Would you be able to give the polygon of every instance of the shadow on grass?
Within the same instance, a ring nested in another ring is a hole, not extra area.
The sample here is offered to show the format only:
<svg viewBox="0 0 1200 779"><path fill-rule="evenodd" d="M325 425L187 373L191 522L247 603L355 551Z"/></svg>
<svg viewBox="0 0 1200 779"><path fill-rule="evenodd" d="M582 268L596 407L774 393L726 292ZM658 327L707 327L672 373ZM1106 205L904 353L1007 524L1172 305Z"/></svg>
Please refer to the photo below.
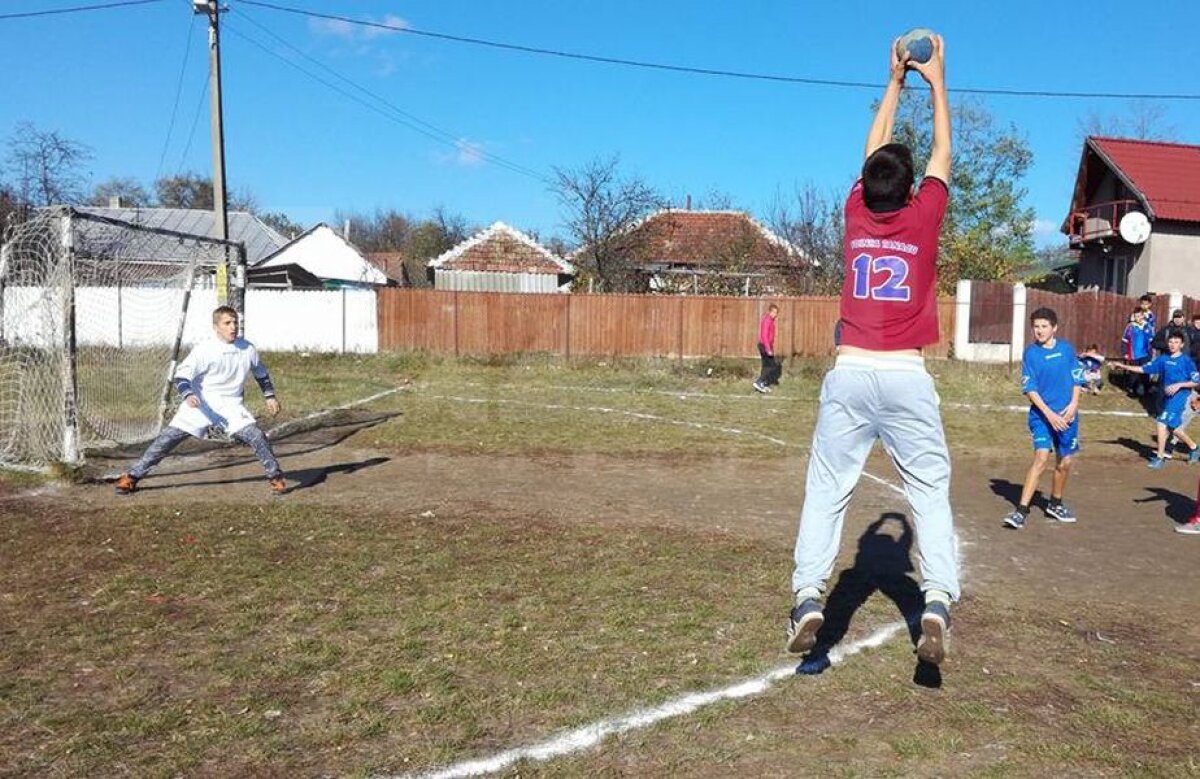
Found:
<svg viewBox="0 0 1200 779"><path fill-rule="evenodd" d="M1103 443L1114 444L1126 447L1137 454L1143 459L1148 460L1157 453L1154 445L1143 443L1135 439L1127 437L1121 437L1114 439L1100 442Z"/></svg>
<svg viewBox="0 0 1200 779"><path fill-rule="evenodd" d="M990 481L990 487L993 493L1007 502L1014 506L1018 505L1023 488L1022 484L1014 483L1004 479L991 478ZM1035 493L1035 500L1040 497L1040 493Z"/></svg>
<svg viewBox="0 0 1200 779"><path fill-rule="evenodd" d="M911 559L913 531L906 517L899 513L890 512L884 514L867 528L858 541L858 550L853 566L843 571L827 597L824 612L825 620L816 636L816 644L796 668L797 674L813 675L822 673L832 665L828 653L846 637L852 617L875 592L880 592L894 603L907 624L911 642L915 646L920 636L920 619L924 604L924 598L917 582L910 574L914 569ZM941 687L941 674L937 667L918 660L913 679L919 686ZM885 524L892 521L899 523L902 531L897 538L882 532Z"/></svg>
<svg viewBox="0 0 1200 779"><path fill-rule="evenodd" d="M1151 494L1147 497L1134 499L1133 503L1146 503L1161 502L1165 503L1165 513L1173 522L1180 524L1188 521L1195 514L1196 502L1190 497L1173 491L1158 487L1146 487L1145 490Z"/></svg>
<svg viewBox="0 0 1200 779"><path fill-rule="evenodd" d="M315 420L310 424L271 438L277 457L287 472L286 460L327 449L340 444L359 432L374 427L401 415L398 411L363 415L362 412L333 419ZM214 455L220 456L216 462L189 468L185 471L190 474L254 464L259 461L249 450L237 441L229 440L217 441L192 439L170 454L170 459L185 460ZM118 449L106 450L100 459L109 460L137 460L145 446L135 447L126 446ZM116 476L92 477L92 481L109 481ZM279 447L297 445L304 447L281 452ZM241 480L211 483L234 483Z"/></svg>
<svg viewBox="0 0 1200 779"><path fill-rule="evenodd" d="M285 478L298 483L288 488L284 494L316 486L326 481L329 475L340 473L353 473L359 470L389 462L389 457L373 457L362 461L284 472ZM254 476L173 483L150 486L139 483L137 493L158 490L216 486L257 482L266 483L266 477L262 475Z"/></svg>

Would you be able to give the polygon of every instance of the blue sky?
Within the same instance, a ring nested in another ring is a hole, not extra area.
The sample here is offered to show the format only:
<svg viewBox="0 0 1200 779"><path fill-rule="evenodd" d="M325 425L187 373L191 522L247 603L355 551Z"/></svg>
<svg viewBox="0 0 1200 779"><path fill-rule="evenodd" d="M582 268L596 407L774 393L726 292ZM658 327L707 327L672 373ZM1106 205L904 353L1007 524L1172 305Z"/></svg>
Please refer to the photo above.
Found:
<svg viewBox="0 0 1200 779"><path fill-rule="evenodd" d="M876 89L835 88L660 72L509 52L316 20L228 0L223 55L228 176L232 186L250 190L265 210L281 211L306 224L330 219L335 209L358 211L392 208L421 217L438 205L480 226L499 220L546 235L565 235L559 206L544 181L491 164L478 149L540 174L617 154L625 171L639 176L678 203L719 190L739 206L764 217L778 194L810 182L825 192L843 191L857 170ZM282 5L452 34L550 49L709 68L883 84L889 40L912 26L931 26L947 38L947 82L954 87L1114 93L1199 93L1200 2L1181 0L1139 5L1103 0L1085 5L1022 0L1005 2L845 3L758 0L736 3L707 0L524 0L510 3L439 0L274 0ZM189 0L165 0L148 6L0 21L0 69L9 74L0 108L0 137L24 120L89 145L92 182L127 175L149 184L158 174L211 170L207 102L194 125L206 78L206 34L202 17L192 17ZM1039 245L1062 243L1056 229L1065 214L1080 153L1081 123L1091 114L1114 118L1132 111L1129 100L988 97L982 101L1000 123L1013 124L1033 148L1035 163L1024 184L1037 215ZM264 51L264 47L355 94L322 64L436 129L442 143L349 99ZM1176 141L1200 143L1200 100L1153 102ZM98 0L3 0L0 13L54 9ZM262 28L310 56L304 60Z"/></svg>

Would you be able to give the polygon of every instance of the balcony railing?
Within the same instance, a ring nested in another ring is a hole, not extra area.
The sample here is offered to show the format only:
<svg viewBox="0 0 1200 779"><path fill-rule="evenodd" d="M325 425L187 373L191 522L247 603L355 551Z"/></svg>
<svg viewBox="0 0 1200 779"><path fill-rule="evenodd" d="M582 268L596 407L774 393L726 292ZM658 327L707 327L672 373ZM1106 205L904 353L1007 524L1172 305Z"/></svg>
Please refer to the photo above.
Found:
<svg viewBox="0 0 1200 779"><path fill-rule="evenodd" d="M1090 242L1117 236L1120 220L1129 212L1142 210L1140 203L1135 200L1118 200L1091 205L1080 211L1073 212L1070 217L1068 238L1071 247L1079 247Z"/></svg>

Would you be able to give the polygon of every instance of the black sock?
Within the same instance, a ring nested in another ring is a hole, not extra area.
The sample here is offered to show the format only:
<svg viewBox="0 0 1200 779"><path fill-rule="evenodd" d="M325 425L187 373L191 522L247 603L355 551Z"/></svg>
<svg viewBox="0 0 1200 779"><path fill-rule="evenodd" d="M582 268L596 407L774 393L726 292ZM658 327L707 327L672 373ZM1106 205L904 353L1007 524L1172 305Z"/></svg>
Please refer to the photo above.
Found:
<svg viewBox="0 0 1200 779"><path fill-rule="evenodd" d="M1049 507L1055 507L1061 505L1062 501L1061 497L1055 497L1051 496L1048 503Z"/></svg>
<svg viewBox="0 0 1200 779"><path fill-rule="evenodd" d="M1030 505L1018 505L1017 510L1023 517L1027 517L1030 512Z"/></svg>

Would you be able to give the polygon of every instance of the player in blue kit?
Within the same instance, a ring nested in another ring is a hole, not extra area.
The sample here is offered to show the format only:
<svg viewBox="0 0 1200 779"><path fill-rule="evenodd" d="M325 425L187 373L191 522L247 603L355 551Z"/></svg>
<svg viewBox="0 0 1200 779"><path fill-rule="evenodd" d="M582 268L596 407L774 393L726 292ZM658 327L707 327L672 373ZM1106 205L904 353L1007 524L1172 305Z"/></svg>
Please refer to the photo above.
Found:
<svg viewBox="0 0 1200 779"><path fill-rule="evenodd" d="M1184 336L1180 331L1171 331L1166 340L1168 352L1158 356L1144 366L1128 365L1116 362L1112 367L1119 370L1159 377L1165 398L1162 409L1156 419L1157 435L1157 452L1147 465L1153 469L1161 468L1165 465L1167 440L1172 434L1189 449L1188 462L1193 463L1200 461L1200 453L1195 442L1183 430L1183 417L1191 393L1186 391L1200 386L1200 373L1191 357L1183 352Z"/></svg>
<svg viewBox="0 0 1200 779"><path fill-rule="evenodd" d="M1035 455L1026 477L1019 503L1015 510L1004 518L1004 525L1018 529L1025 525L1033 497L1052 450L1056 455L1050 498L1045 509L1047 517L1065 523L1076 522L1075 514L1061 501L1074 458L1080 449L1077 409L1084 383L1083 368L1071 343L1056 338L1058 322L1056 313L1048 308L1038 308L1030 317L1034 342L1024 350L1022 366L1022 392L1031 400L1028 421Z"/></svg>

